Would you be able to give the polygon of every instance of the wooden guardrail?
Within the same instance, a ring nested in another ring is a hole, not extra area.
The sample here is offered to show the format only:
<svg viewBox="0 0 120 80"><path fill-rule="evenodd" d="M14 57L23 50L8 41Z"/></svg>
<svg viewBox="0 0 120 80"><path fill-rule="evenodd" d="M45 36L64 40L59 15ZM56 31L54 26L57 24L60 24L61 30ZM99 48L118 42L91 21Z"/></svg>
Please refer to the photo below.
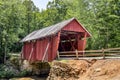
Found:
<svg viewBox="0 0 120 80"><path fill-rule="evenodd" d="M103 59L107 56L111 56L120 55L120 48L113 48L103 49L103 48L100 50L92 50L78 51L79 50L72 51L68 51L60 52L56 53L60 56L58 56L59 58L64 57L76 57L78 59L80 57L103 57Z"/></svg>

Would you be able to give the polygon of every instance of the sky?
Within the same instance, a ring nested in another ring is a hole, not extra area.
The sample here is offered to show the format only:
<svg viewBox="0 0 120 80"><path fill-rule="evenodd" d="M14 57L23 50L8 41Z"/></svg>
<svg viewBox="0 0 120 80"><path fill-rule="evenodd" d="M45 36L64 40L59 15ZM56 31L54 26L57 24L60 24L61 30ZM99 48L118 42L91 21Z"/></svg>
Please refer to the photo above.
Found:
<svg viewBox="0 0 120 80"><path fill-rule="evenodd" d="M53 1L51 0L32 0L34 3L40 10L45 9L46 9L47 4L49 1Z"/></svg>

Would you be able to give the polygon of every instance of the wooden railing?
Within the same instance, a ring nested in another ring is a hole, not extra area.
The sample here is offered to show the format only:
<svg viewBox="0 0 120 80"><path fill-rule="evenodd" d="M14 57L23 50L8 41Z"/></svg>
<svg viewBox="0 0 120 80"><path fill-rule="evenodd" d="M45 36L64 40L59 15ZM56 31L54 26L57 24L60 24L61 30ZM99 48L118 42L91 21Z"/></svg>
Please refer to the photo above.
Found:
<svg viewBox="0 0 120 80"><path fill-rule="evenodd" d="M90 50L80 51L76 50L74 51L70 51L58 52L57 55L58 53L58 58L64 57L68 58L73 57L77 58L77 59L81 57L101 57L105 58L107 56L115 56L120 55L120 48L113 48L103 49L103 48L100 50Z"/></svg>

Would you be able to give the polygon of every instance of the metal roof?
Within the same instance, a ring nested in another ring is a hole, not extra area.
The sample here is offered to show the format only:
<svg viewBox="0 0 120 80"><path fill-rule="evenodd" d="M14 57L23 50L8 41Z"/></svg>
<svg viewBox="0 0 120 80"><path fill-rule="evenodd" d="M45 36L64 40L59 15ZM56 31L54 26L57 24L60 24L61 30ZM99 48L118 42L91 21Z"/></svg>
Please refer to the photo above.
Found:
<svg viewBox="0 0 120 80"><path fill-rule="evenodd" d="M26 37L21 40L20 42L24 42L28 41L42 38L48 36L58 33L60 30L68 24L76 18L72 18L68 20L66 20L56 24L49 27L44 28L39 30L34 31L26 36ZM86 31L87 31L89 35L90 33L83 27L85 30Z"/></svg>

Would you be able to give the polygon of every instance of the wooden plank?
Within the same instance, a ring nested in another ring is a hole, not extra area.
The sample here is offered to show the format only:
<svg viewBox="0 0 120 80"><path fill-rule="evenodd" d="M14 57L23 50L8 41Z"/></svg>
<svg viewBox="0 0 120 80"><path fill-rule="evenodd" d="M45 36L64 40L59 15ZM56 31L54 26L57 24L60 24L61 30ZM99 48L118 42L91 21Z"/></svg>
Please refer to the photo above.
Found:
<svg viewBox="0 0 120 80"><path fill-rule="evenodd" d="M119 55L120 53L105 53L105 55Z"/></svg>
<svg viewBox="0 0 120 80"><path fill-rule="evenodd" d="M75 53L76 51L76 59L79 59L78 52L76 49Z"/></svg>
<svg viewBox="0 0 120 80"><path fill-rule="evenodd" d="M71 45L71 49L75 50L75 48L72 43L71 40L72 39L68 36L67 36L69 40Z"/></svg>
<svg viewBox="0 0 120 80"><path fill-rule="evenodd" d="M57 51L57 56L59 60L60 58L59 51Z"/></svg>
<svg viewBox="0 0 120 80"><path fill-rule="evenodd" d="M60 55L60 57L66 56L67 57L71 57L72 56L76 57L76 55Z"/></svg>
<svg viewBox="0 0 120 80"><path fill-rule="evenodd" d="M105 52L112 53L120 53L120 51L107 51Z"/></svg>
<svg viewBox="0 0 120 80"><path fill-rule="evenodd" d="M88 53L86 52L90 53L90 52L94 53L101 52L102 54L102 50L88 50L86 51L77 51L80 53L81 52L83 52ZM62 53L75 53L75 51L65 51L63 52L59 52ZM116 52L120 53L120 51L106 51L104 48L104 52L113 52L113 53L115 52L118 53Z"/></svg>
<svg viewBox="0 0 120 80"><path fill-rule="evenodd" d="M74 48L74 46L76 42L76 38L72 45ZM72 50L72 49L73 48L69 49Z"/></svg>
<svg viewBox="0 0 120 80"><path fill-rule="evenodd" d="M85 55L85 57L103 57L103 54L99 55ZM60 55L60 57L76 57L76 55ZM118 56L116 55L105 55L108 56ZM79 57L83 57L83 55L78 55Z"/></svg>
<svg viewBox="0 0 120 80"><path fill-rule="evenodd" d="M103 47L102 49L103 59L105 59L105 55Z"/></svg>
<svg viewBox="0 0 120 80"><path fill-rule="evenodd" d="M42 61L43 62L47 53L49 47L50 41L47 45L46 49L43 56Z"/></svg>
<svg viewBox="0 0 120 80"><path fill-rule="evenodd" d="M93 54L89 53L91 54L85 54L85 56L87 56L92 55L90 56L99 55L104 55L101 53Z"/></svg>
<svg viewBox="0 0 120 80"><path fill-rule="evenodd" d="M75 53L75 51L66 51L62 52L58 52L61 54L68 53Z"/></svg>
<svg viewBox="0 0 120 80"><path fill-rule="evenodd" d="M28 61L28 63L31 59L33 51L33 46L32 44L32 49L29 56Z"/></svg>
<svg viewBox="0 0 120 80"><path fill-rule="evenodd" d="M87 33L85 32L84 36L83 47L83 58L85 54L85 50L86 40Z"/></svg>
<svg viewBox="0 0 120 80"><path fill-rule="evenodd" d="M120 55L120 49L119 51L120 48L110 48L108 49L94 50L78 51L77 50L78 55L77 53L76 55L76 51L68 51L60 52L60 56L62 57L66 57L64 56L69 57L76 57L76 58L84 56L81 54L79 53L84 52L87 54L84 54L85 57L94 57L92 56L97 57L101 57L99 56L103 57L104 60L105 56L115 56ZM114 50L116 51L113 51Z"/></svg>
<svg viewBox="0 0 120 80"><path fill-rule="evenodd" d="M60 57L64 57L63 56L68 57L71 56L69 57L73 56L76 57L76 55L60 55Z"/></svg>
<svg viewBox="0 0 120 80"><path fill-rule="evenodd" d="M78 51L78 53L85 52L85 53L88 52L102 52L102 50L91 50L87 51ZM65 51L63 52L59 52L62 53L75 53L75 51Z"/></svg>
<svg viewBox="0 0 120 80"><path fill-rule="evenodd" d="M120 50L120 48L107 48L109 49L104 49L105 51L116 50Z"/></svg>
<svg viewBox="0 0 120 80"><path fill-rule="evenodd" d="M85 55L85 57L92 57L95 56L93 57L104 56L102 54L100 55ZM76 55L60 55L60 57L66 56L67 57L71 57L72 56L76 57ZM83 55L78 55L78 57L83 57Z"/></svg>

